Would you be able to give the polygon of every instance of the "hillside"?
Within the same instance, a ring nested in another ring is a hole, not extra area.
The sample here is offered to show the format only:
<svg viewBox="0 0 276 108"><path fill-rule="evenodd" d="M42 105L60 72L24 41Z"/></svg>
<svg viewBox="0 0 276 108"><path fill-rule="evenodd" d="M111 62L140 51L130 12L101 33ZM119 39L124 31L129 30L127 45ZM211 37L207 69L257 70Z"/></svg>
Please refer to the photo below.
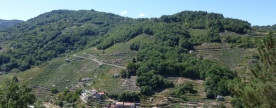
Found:
<svg viewBox="0 0 276 108"><path fill-rule="evenodd" d="M0 19L0 30L6 28L6 27L10 27L16 24L24 22L20 20L4 20Z"/></svg>
<svg viewBox="0 0 276 108"><path fill-rule="evenodd" d="M185 11L170 15L164 15L159 18L147 18L135 19L124 17L110 13L99 12L94 10L81 10L77 11L65 10L56 10L39 15L34 18L10 28L0 30L1 53L0 56L0 73L8 73L1 76L1 82L13 75L17 76L21 80L29 80L31 85L49 88L54 87L61 91L68 89L73 90L80 88L87 89L94 88L98 90L103 90L111 94L118 95L122 92L137 92L142 94L141 100L142 106L153 106L157 104L167 105L195 100L201 103L214 101L217 95L221 95L230 97L231 92L227 88L228 81L232 80L243 71L246 70L248 58L254 58L253 54L255 53L256 41L264 35L264 33L258 33L251 28L251 24L246 21L230 18L225 18L222 14L210 13L202 11ZM164 102L158 103L159 101L149 102L147 98L151 96ZM92 80L87 83L79 82L83 78L89 78ZM121 75L118 79L112 77L117 74ZM50 93L41 93L43 98ZM173 97L169 99L164 99L164 97ZM230 99L227 99L225 103L229 103Z"/></svg>
<svg viewBox="0 0 276 108"><path fill-rule="evenodd" d="M109 13L98 12L93 10L70 11L68 10L58 10L46 13L45 13L9 29L0 31L0 42L4 44L3 47L6 50L12 49L6 53L9 59L1 64L1 71L9 71L14 68L24 71L34 65L37 65L66 53L70 53L83 50L92 46L97 46L98 49L105 49L116 43L124 42L142 33L154 35L157 42L161 44L166 44L172 47L179 46L190 50L195 45L200 44L206 41L215 42L220 42L218 32L229 31L233 31L239 33L245 33L250 31L250 25L248 22L229 18L225 18L220 14L201 12L202 11L196 12L185 11L169 16L163 16L159 19L155 18L151 19L134 19L122 17ZM207 36L195 37L189 35L186 31L187 28L191 28L208 29ZM208 21L208 23L202 23ZM185 42L189 43L184 44Z"/></svg>

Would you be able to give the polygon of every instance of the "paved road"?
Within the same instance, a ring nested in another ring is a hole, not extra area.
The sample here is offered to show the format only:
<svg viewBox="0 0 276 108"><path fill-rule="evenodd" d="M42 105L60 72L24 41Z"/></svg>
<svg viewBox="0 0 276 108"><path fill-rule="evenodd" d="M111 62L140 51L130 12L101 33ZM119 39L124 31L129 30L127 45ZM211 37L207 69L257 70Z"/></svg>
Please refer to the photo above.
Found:
<svg viewBox="0 0 276 108"><path fill-rule="evenodd" d="M124 67L112 64L106 63L103 62L98 60L95 58L90 58L86 57L78 56L75 54L72 55L75 57L77 57L91 60L98 63L99 64L105 64L110 66L119 67L117 68L127 69Z"/></svg>

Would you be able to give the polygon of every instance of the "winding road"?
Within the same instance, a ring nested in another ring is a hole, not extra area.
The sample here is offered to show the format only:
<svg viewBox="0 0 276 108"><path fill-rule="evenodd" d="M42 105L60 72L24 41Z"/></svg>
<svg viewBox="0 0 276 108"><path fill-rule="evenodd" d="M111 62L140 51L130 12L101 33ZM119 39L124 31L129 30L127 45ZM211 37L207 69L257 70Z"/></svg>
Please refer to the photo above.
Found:
<svg viewBox="0 0 276 108"><path fill-rule="evenodd" d="M95 58L91 58L75 55L77 54L73 54L74 57L77 57L91 60L98 63L99 64L105 64L110 66L119 67L117 68L127 69L124 67L112 64L106 63L103 62L98 60Z"/></svg>

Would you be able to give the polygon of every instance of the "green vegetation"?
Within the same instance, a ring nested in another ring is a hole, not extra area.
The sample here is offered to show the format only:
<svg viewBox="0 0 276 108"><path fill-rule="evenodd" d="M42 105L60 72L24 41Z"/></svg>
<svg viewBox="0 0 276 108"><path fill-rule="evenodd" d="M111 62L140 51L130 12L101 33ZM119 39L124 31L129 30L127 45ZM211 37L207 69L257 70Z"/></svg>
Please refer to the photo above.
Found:
<svg viewBox="0 0 276 108"><path fill-rule="evenodd" d="M7 81L6 81L5 85L1 88L0 89L0 107L3 108L16 108L20 107L23 108L27 108L27 105L30 105L34 103L36 99L35 100L35 95L34 95L30 93L32 90L25 82L19 82L19 80L15 77L13 77L13 78Z"/></svg>
<svg viewBox="0 0 276 108"><path fill-rule="evenodd" d="M185 93L194 93L198 91L195 91L193 86L192 83L188 83L186 84L182 84L176 87L175 87L174 91L170 93L172 95L176 97L181 98L181 97L185 99L186 99L185 95L187 94Z"/></svg>
<svg viewBox="0 0 276 108"><path fill-rule="evenodd" d="M55 102L53 102L57 105L61 107L76 107L79 103L80 105L80 99L79 97L82 91L81 89L76 90L75 92L71 92L67 89L64 90L64 91L57 94L54 99L55 99Z"/></svg>
<svg viewBox="0 0 276 108"><path fill-rule="evenodd" d="M14 27L1 31L0 40L2 42L4 42L9 45L8 50L2 55L7 55L9 59L5 62L0 64L1 66L1 71L9 71L13 68L17 68L22 71L28 69L34 65L40 65L44 62L50 60L59 56L65 53L70 53L82 50L88 47L93 46L100 42L100 39L104 37L103 35L115 28L115 23L123 21L122 23L131 21L133 19L125 18L113 14L107 13L102 13L94 11L95 10L87 11L82 10L80 11L58 10L47 13L41 15L33 19L31 19L26 22L19 24Z"/></svg>
<svg viewBox="0 0 276 108"><path fill-rule="evenodd" d="M206 73L206 78L204 84L205 89L207 98L215 98L215 96L220 95L227 96L225 95L230 95L231 92L227 89L228 81L233 80L233 79L238 76L233 72L232 72L228 69L226 67L222 67L218 65L213 65Z"/></svg>
<svg viewBox="0 0 276 108"><path fill-rule="evenodd" d="M98 49L105 49L112 46L116 43L125 42L135 37L144 33L145 34L153 36L155 41L159 45L166 45L172 47L179 46L186 49L193 49L193 45L205 42L220 42L218 33L225 31L223 30L232 31L238 33L247 33L250 28L250 24L245 21L235 19L225 18L220 14L210 13L199 11L194 12L190 11L185 11L169 16L163 16L159 18L145 19L138 19L136 20L129 18L122 17L109 13L98 12L94 10L82 10L78 11L61 10L57 10L46 13L10 28L0 31L0 41L5 43L6 50L0 58L6 60L0 64L0 71L9 71L16 68L22 71L30 68L35 65L40 65L44 62L52 59L67 53L72 53L86 49L92 46L97 46ZM206 29L207 33L201 37L193 37L187 32L186 28Z"/></svg>
<svg viewBox="0 0 276 108"><path fill-rule="evenodd" d="M20 20L4 20L0 19L0 30L8 27L11 27L19 23L20 23L24 22Z"/></svg>
<svg viewBox="0 0 276 108"><path fill-rule="evenodd" d="M276 39L275 35L271 32L259 43L258 49L260 57L260 63L252 64L250 73L247 73L246 77L241 77L232 82L229 88L230 88L237 97L232 102L235 106L256 107L265 107L267 108L272 107L276 107L276 102L275 98L276 94L275 75L275 63L276 65L275 58L275 47Z"/></svg>
<svg viewBox="0 0 276 108"><path fill-rule="evenodd" d="M139 102L140 100L140 94L133 92L123 92L125 93L117 94L109 94L108 96L109 98L124 102L136 102L134 101Z"/></svg>
<svg viewBox="0 0 276 108"><path fill-rule="evenodd" d="M138 51L137 56L137 63L129 63L128 66L131 66L130 70L134 71L138 77L137 80L137 85L141 87L141 93L148 95L153 92L151 89L155 90L165 88L171 87L174 85L169 81L165 80L162 76L179 76L197 79L202 79L206 80L204 84L205 86L205 91L207 91L207 98L213 98L217 95L229 95L230 93L227 88L227 81L232 79L236 77L235 72L230 71L230 69L220 65L214 62L204 59L201 57L197 58L192 55L185 53L187 52L185 49L177 47L176 48L165 46L160 47L159 45L151 44L141 44Z"/></svg>
<svg viewBox="0 0 276 108"><path fill-rule="evenodd" d="M52 87L51 89L51 93L54 94L58 93L58 91L56 87Z"/></svg>
<svg viewBox="0 0 276 108"><path fill-rule="evenodd" d="M234 106L246 106L273 107L274 101L268 100L271 98L266 93L268 99L259 101L258 95L254 94L252 87L258 88L259 92L263 92L261 88L273 89L273 83L274 79L268 74L264 75L259 72L267 72L261 68L267 67L273 70L273 54L257 56L256 54L247 55L250 49L257 47L257 43L265 33L259 33L254 30L261 31L273 30L274 25L265 29L258 29L261 27L251 27L251 24L246 21L229 18L224 18L222 14L210 13L202 11L185 11L177 13L173 15L164 15L159 18L146 18L134 19L120 16L110 13L98 12L94 10L81 10L77 11L65 10L56 10L42 14L37 17L16 25L12 27L0 30L0 52L0 72L6 72L10 74L0 76L2 81L13 74L23 80L30 81L30 84L42 86L49 88L48 93L54 96L55 104L59 106L70 107L84 107L79 98L80 92L78 88L89 89L93 88L110 93L108 97L122 101L140 101L145 103L144 106L151 106L154 104L144 101L151 97L162 99L166 97L167 101L160 104L165 106L171 103L178 103L193 99L197 101L207 97L207 100L213 100L219 95L231 97L229 96L234 93L235 95L231 102ZM246 60L251 57L260 58L262 62L268 61L266 65L256 65L260 68L252 69L253 75L244 75L248 79L244 80L237 78L247 65ZM200 80L195 83L184 83L180 81L176 83L169 77L187 78L189 82ZM265 47L260 47L260 54L266 54L268 50L261 50ZM83 78L89 78L91 81L83 82L79 81ZM87 105L96 105L97 99ZM250 103L248 98L257 100ZM236 86L230 87L229 82ZM260 103L264 101L268 102L266 104ZM208 57L209 54L216 57ZM232 82L233 78L238 82ZM239 73L235 72L239 69ZM176 104L176 107L181 104ZM272 49L275 47L268 47ZM76 90L71 92L69 90Z"/></svg>

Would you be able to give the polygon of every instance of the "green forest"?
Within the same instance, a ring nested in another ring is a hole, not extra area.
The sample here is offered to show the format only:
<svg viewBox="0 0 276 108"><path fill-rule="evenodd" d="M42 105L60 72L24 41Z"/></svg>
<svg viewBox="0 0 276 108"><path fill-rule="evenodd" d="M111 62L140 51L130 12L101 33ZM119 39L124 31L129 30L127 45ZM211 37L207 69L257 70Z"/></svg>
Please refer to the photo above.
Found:
<svg viewBox="0 0 276 108"><path fill-rule="evenodd" d="M171 15L164 15L159 18L141 18L135 19L121 16L111 13L99 12L92 9L75 11L69 10L56 10L42 14L25 22L19 23L14 26L0 30L0 49L4 51L0 53L0 71L9 73L22 72L37 66L40 66L49 61L58 57L63 57L93 47L103 51L118 43L124 43L142 34L150 36L153 42L136 41L130 45L129 49L137 52L132 61L126 65L126 70L122 70L121 74L124 79L133 75L137 76L136 84L141 88L140 94L133 93L115 94L110 95L111 98L122 100L140 100L138 95L149 96L155 95L155 91L173 88L175 89L170 93L176 97L184 96L187 93L191 93L195 92L192 84L176 85L171 81L167 80L166 77L182 77L201 80L204 80L203 86L207 99L214 99L219 95L233 97L232 105L237 108L246 107L275 107L275 87L273 82L276 78L273 70L275 66L273 55L275 52L275 25L269 26L253 26L248 22L243 20L231 18L225 18L222 14L210 13L203 11L184 11ZM198 56L188 53L195 50L195 46L203 44L204 43L225 43L230 44L232 48L258 48L260 62L252 67L252 76L245 78L240 77L236 71L213 60L205 59L201 56ZM63 100L70 100L70 102L79 101L76 97L81 92L70 92L67 90L57 96ZM206 33L202 35L192 35L190 29L202 30L206 30ZM261 32L265 33L271 31L265 38L256 38L259 34L256 32ZM239 36L220 36L225 32L229 32L239 34ZM257 92L264 93L265 100L261 100L260 95L256 95ZM0 107L6 102L2 99ZM0 93L0 100L5 95ZM34 100L30 100L29 103L34 103ZM263 43L259 43L261 39ZM267 91L268 89L273 91Z"/></svg>
<svg viewBox="0 0 276 108"><path fill-rule="evenodd" d="M3 28L11 27L19 23L20 23L24 22L20 20L4 20L0 19L0 29L5 29Z"/></svg>

